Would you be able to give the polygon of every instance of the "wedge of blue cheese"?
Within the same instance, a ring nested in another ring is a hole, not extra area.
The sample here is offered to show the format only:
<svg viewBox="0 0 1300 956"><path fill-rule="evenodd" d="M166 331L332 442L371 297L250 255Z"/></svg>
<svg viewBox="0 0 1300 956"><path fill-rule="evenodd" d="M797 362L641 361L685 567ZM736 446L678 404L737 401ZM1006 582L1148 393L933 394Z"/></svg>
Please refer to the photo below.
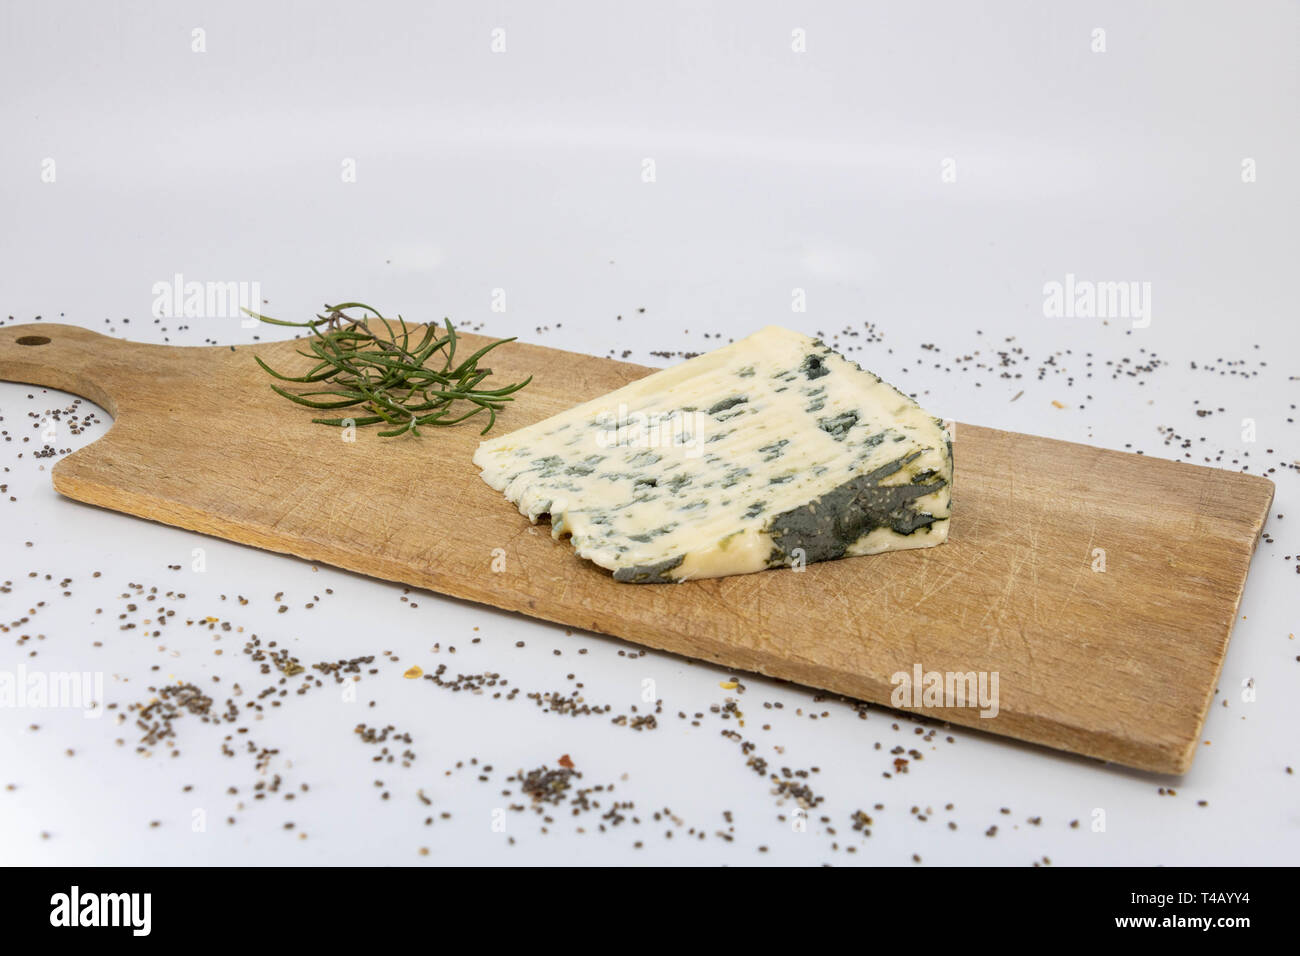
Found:
<svg viewBox="0 0 1300 956"><path fill-rule="evenodd" d="M951 443L942 423L892 386L805 334L774 326L522 429L481 443L473 459L486 483L503 493L531 522L549 514L554 537L568 537L577 554L612 572L623 583L660 583L741 574L853 556L941 545L948 536L953 465Z"/></svg>

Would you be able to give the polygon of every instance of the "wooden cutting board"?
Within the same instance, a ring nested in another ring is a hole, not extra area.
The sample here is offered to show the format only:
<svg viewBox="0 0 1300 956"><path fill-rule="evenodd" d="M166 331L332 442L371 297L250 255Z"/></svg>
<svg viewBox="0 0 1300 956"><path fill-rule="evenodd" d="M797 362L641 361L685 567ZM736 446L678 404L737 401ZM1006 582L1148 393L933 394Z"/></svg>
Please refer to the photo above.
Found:
<svg viewBox="0 0 1300 956"><path fill-rule="evenodd" d="M1274 486L1263 478L962 424L956 428L953 521L949 543L937 548L815 564L800 572L786 570L670 585L622 585L535 526L480 480L470 458L479 438L477 426L428 431L423 438L381 439L361 428L354 443L270 391L253 351L281 370L307 367L292 341L245 347L184 348L130 343L71 326L41 323L0 329L0 377L84 395L116 418L108 434L57 463L54 487L68 497L192 530L580 628L877 703L889 704L896 672L997 672L999 713L982 719L976 707L907 706L939 719L1152 771L1182 774L1192 762ZM510 431L622 386L653 369L515 342L494 352L490 363L504 381L536 376L492 434ZM488 340L465 335L471 349Z"/></svg>

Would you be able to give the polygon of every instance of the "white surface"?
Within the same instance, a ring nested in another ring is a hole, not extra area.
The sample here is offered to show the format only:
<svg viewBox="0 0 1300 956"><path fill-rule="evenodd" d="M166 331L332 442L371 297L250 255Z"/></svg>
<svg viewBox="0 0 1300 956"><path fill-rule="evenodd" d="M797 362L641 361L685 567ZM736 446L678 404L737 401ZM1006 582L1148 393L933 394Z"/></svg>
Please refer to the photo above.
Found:
<svg viewBox="0 0 1300 956"><path fill-rule="evenodd" d="M442 317L554 346L661 364L651 350L703 350L771 322L832 335L873 321L885 339L848 353L939 412L971 422L1176 457L1160 425L1258 473L1297 459L1295 282L1297 8L1291 3L1031 5L569 4L12 4L0 7L0 319L72 322L137 339L185 344L250 341L236 319L151 319L156 281L259 281L270 314L301 318L323 301L357 297L420 320ZM309 662L391 651L348 705L332 683L244 725L259 745L280 748L270 768L311 793L254 802L224 823L258 777L249 755L220 756L224 726L178 721L179 757L137 755L132 728L62 710L0 709L0 834L4 863L822 863L1110 863L1290 863L1300 845L1296 741L1296 552L1297 471L1278 469L1275 511L1259 548L1197 764L1183 780L1150 777L961 730L941 731L906 774L887 779L893 746L918 747L912 721L873 709L868 718L797 688L746 677L744 734L773 768L820 766L810 785L826 799L799 834L708 707L723 700L725 672L586 635L421 593L402 603L402 589L75 504L55 496L32 424L64 397L3 383L0 427L34 441L1 443L0 547L2 668L105 671L110 702L147 700L149 685L177 678L255 693L271 682L238 649L252 632ZM506 776L569 753L590 784L613 782L643 822L597 832L598 817L559 814L544 836L533 813L505 813L507 833L491 828ZM591 700L627 713L650 678L665 705L656 730L637 733L600 717L569 718L400 677L407 665L497 671L525 691L563 689L574 672ZM1152 283L1151 325L1043 317L1043 285L1066 277ZM187 593L163 638L118 629L129 582ZM411 733L413 767L378 766L351 730L360 721ZM952 360L1017 348L1031 356L1006 378ZM181 621L210 615L245 629L222 639ZM1143 361L1160 360L1150 373L1111 380L1104 362ZM489 784L446 769L473 756L494 766ZM684 822L670 840L649 815L667 804ZM876 819L870 840L852 832L848 815L861 807ZM1219 359L1244 362L1250 378L1205 370ZM56 446L79 447L103 429L74 438L61 427ZM806 289L808 312L791 313L792 289ZM206 573L190 571L193 548L206 548ZM1257 421L1258 441L1242 442L1241 419ZM1242 159L1255 159L1258 181L1242 183ZM206 30L206 53L191 52L193 28ZM807 52L791 51L792 30L806 29ZM191 832L193 809L208 812L207 831ZM1091 52L1095 27L1106 29L1106 53ZM491 53L494 28L505 29L506 53ZM714 836L733 812L735 843ZM655 160L657 182L642 183L643 159ZM507 312L491 311L494 289L505 289ZM1106 832L1090 829L1095 808L1106 810ZM676 713L706 712L695 729Z"/></svg>

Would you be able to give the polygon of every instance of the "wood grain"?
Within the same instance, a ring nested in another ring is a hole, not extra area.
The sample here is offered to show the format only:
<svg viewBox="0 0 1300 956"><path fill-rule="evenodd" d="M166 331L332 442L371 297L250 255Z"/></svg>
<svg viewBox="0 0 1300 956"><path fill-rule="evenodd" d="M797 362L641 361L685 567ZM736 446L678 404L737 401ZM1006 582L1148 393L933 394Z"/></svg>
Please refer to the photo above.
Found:
<svg viewBox="0 0 1300 956"><path fill-rule="evenodd" d="M479 439L476 427L440 430L420 439L385 440L362 428L353 444L272 393L252 351L278 367L299 368L292 341L247 347L180 348L124 342L76 327L41 323L0 329L0 378L62 389L91 399L116 418L108 434L54 466L54 486L68 497L196 531L770 676L888 705L896 671L998 672L999 713L982 719L975 708L907 708L941 719L1154 772L1183 773L1192 762L1274 486L1262 478L967 425L957 426L953 530L946 546L728 578L655 586L621 585L527 520L480 480L469 458ZM515 342L494 352L492 365L505 380L537 376L497 428L510 431L633 381L652 369ZM494 548L505 552L505 570L491 571ZM1105 550L1106 571L1093 571L1094 549Z"/></svg>

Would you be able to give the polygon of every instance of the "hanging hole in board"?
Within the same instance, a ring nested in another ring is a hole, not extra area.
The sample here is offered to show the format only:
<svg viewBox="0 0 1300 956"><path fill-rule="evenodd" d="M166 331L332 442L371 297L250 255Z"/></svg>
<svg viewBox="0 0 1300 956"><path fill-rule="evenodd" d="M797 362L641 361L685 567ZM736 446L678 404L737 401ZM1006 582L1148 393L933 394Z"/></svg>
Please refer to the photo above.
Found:
<svg viewBox="0 0 1300 956"><path fill-rule="evenodd" d="M19 345L28 346L38 346L50 343L51 339L45 336L37 335L27 335L18 338L15 342Z"/></svg>

